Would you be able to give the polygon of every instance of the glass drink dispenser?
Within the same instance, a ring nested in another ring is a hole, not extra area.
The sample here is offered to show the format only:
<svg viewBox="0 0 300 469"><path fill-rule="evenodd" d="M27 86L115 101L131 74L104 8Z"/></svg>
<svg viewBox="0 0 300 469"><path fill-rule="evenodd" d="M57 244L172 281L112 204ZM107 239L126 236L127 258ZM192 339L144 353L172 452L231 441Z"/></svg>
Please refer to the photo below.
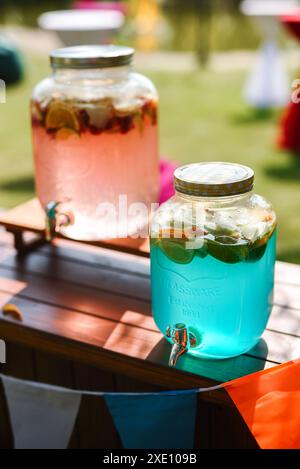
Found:
<svg viewBox="0 0 300 469"><path fill-rule="evenodd" d="M84 240L94 240L119 236L115 217L108 218L109 208L118 207L118 195L126 195L128 206L136 202L144 203L148 207L157 200L159 187L158 147L157 136L157 112L158 96L155 88L149 79L133 71L131 65L134 52L132 48L117 46L79 46L59 49L52 52L50 58L53 74L39 83L34 89L31 106L33 141L37 195L46 212L49 237L52 232L59 231L72 238ZM133 234L140 223L134 216L128 218L128 234Z"/></svg>
<svg viewBox="0 0 300 469"><path fill-rule="evenodd" d="M153 311L154 318L160 330L173 345L169 364L174 365L181 354L187 351L199 358L224 359L244 353L255 345L265 329L271 310L274 273L276 234L276 217L271 205L262 197L253 193L254 172L249 168L241 165L228 163L200 163L180 167L174 173L176 195L161 206L155 214L151 228L151 272Z"/></svg>

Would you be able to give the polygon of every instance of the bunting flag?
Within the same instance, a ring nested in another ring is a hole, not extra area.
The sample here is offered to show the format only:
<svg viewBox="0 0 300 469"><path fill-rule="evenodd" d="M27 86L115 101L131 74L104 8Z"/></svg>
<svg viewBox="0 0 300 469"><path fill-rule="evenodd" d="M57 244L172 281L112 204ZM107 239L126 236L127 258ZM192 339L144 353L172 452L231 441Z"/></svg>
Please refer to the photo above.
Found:
<svg viewBox="0 0 300 469"><path fill-rule="evenodd" d="M233 381L225 385L226 390L232 399L259 445L263 449L300 449L300 358L298 360L279 365L267 370L258 372Z"/></svg>
<svg viewBox="0 0 300 469"><path fill-rule="evenodd" d="M124 449L188 449L193 448L198 393L210 392L222 388L226 389L253 435L262 449L300 449L300 359L290 362L231 381L227 383L208 388L150 393L112 393L76 391L34 382L25 381L1 375L10 417L16 449L30 448L39 449L59 449L66 448L70 439L80 404L82 395L93 395L104 399L121 439Z"/></svg>
<svg viewBox="0 0 300 469"><path fill-rule="evenodd" d="M14 438L14 443L15 449L65 449L69 442L73 429L81 400L81 394L67 389L31 382L23 381L2 375L2 381L5 392Z"/></svg>
<svg viewBox="0 0 300 469"><path fill-rule="evenodd" d="M193 448L197 402L197 390L189 391L165 392L135 395L117 394L105 394L104 397L124 447L128 449L189 449Z"/></svg>

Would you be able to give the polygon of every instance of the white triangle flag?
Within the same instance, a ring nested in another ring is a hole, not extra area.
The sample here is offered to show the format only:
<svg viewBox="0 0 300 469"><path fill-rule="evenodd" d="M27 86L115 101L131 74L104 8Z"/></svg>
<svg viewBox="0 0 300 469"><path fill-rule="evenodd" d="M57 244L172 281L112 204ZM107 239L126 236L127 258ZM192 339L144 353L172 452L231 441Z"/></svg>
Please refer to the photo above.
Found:
<svg viewBox="0 0 300 469"><path fill-rule="evenodd" d="M65 449L69 442L74 426L81 400L81 394L78 392L57 387L33 382L25 381L2 375L2 380L7 402L14 438L15 449Z"/></svg>

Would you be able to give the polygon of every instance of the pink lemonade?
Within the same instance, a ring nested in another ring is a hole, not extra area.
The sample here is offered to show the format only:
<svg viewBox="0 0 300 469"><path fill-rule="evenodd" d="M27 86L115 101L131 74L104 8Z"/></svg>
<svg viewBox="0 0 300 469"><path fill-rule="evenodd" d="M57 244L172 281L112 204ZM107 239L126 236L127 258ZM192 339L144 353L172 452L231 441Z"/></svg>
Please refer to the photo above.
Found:
<svg viewBox="0 0 300 469"><path fill-rule="evenodd" d="M76 102L53 99L44 106L36 100L32 101L33 148L36 172L36 187L39 200L44 207L51 201L62 202L61 211L70 211L75 215L73 224L63 229L63 233L71 238L89 240L119 236L118 221L114 208L118 211L119 203L119 195L127 195L127 206L137 202L143 202L150 210L150 204L157 201L159 186L157 136L157 104L155 100L146 100L142 98L127 109L114 106L112 101L107 98L99 101ZM127 220L128 234L134 234L138 228L134 210Z"/></svg>

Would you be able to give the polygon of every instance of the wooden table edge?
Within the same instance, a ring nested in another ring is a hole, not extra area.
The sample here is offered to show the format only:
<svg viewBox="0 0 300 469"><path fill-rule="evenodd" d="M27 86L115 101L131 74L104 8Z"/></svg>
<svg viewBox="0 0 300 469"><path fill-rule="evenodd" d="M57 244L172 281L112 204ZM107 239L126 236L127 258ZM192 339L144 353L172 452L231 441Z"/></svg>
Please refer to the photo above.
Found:
<svg viewBox="0 0 300 469"><path fill-rule="evenodd" d="M160 365L147 361L147 368L143 359L132 357L99 347L77 341L73 339L57 336L29 327L24 328L21 324L15 323L11 321L1 321L1 338L5 341L11 341L18 344L28 346L29 341L32 348L59 356L91 365L104 370L117 372L128 377L169 389L179 389L206 388L219 384L217 381L165 366L164 364ZM232 407L234 406L230 398L224 389L220 389L215 391L201 393L204 400Z"/></svg>

